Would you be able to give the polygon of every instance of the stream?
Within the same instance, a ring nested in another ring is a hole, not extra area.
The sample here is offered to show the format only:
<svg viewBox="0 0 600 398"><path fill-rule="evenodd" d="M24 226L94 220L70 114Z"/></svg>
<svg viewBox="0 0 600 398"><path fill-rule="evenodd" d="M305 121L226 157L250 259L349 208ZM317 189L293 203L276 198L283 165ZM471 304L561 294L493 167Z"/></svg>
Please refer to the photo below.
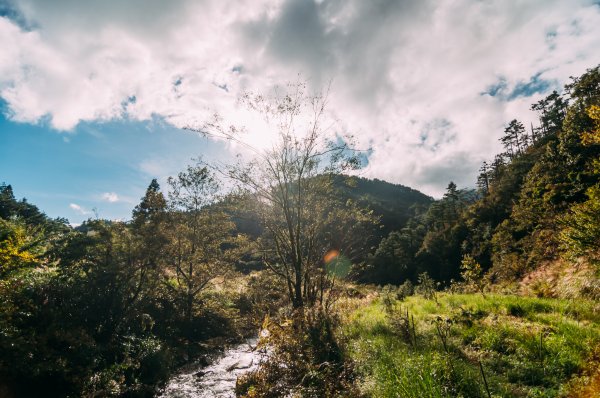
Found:
<svg viewBox="0 0 600 398"><path fill-rule="evenodd" d="M263 354L255 349L258 339L252 337L243 343L225 350L212 364L207 366L195 365L188 366L171 378L158 398L234 398L236 381L238 376L257 368Z"/></svg>

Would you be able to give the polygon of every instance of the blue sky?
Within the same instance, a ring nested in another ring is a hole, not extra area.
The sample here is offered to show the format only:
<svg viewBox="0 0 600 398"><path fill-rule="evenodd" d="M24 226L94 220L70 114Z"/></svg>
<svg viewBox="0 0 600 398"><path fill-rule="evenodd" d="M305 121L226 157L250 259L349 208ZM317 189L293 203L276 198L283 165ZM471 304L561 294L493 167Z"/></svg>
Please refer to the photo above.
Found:
<svg viewBox="0 0 600 398"><path fill-rule="evenodd" d="M102 218L127 219L153 176L164 185L165 179L183 169L192 157L202 156L207 160L233 161L241 147L201 138L181 129L186 126L199 126L217 111L229 123L249 126L244 140L259 148L268 148L275 135L255 116L241 109L237 100L247 90L269 94L300 77L314 92L330 86L327 118L336 121L336 132L353 133L360 148L371 148L363 176L404 184L439 198L450 180L462 186L473 186L480 163L490 159L501 149L498 141L507 123L515 118L527 125L538 122L529 105L600 63L600 4L594 0L458 0L452 1L426 0L312 0L171 0L52 0L0 0L0 181L12 184L18 197L25 197L53 217L62 216L76 224L93 215L94 207Z"/></svg>
<svg viewBox="0 0 600 398"><path fill-rule="evenodd" d="M18 198L24 197L38 206L51 217L66 217L71 222L77 224L90 217L94 217L94 207L101 218L116 219L129 218L133 207L139 202L152 178L158 178L161 186L165 185L167 176L174 175L202 154L205 160L210 160L226 153L222 143L216 143L198 135L175 128L160 119L142 122L122 120L103 123L81 123L70 133L58 133L50 129L46 123L34 124L12 122L0 116L1 143L0 148L0 181L11 184Z"/></svg>

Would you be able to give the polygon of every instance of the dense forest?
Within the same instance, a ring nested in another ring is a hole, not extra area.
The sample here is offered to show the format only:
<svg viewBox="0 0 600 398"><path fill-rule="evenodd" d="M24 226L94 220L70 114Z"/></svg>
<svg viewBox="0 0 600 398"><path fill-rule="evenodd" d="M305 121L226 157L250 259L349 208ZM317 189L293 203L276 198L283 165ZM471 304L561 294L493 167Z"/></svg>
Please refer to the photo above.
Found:
<svg viewBox="0 0 600 398"><path fill-rule="evenodd" d="M109 396L138 397L155 396L179 367L194 361L209 361L214 352L260 331L270 354L258 369L237 380L236 395L247 397L301 396L306 397L393 397L592 396L600 392L600 375L597 371L600 333L598 260L600 255L600 67L595 67L530 107L540 117L537 125L526 126L517 120L508 121L501 140L505 152L482 164L475 188L459 188L452 181L439 201L407 187L351 175L362 166L349 138L321 146L319 119L324 109L319 97L307 99L300 85L295 94L277 99L276 106L265 106L265 97L248 95L244 100L277 121L281 132L278 144L246 164L215 167L198 161L169 180L165 188L153 179L127 222L91 219L74 228L64 219L51 219L29 201L16 199L11 185L0 185L0 397ZM291 117L307 104L316 111L311 135L300 140L295 136ZM214 120L192 132L237 139ZM225 178L233 182L234 189L223 189Z"/></svg>

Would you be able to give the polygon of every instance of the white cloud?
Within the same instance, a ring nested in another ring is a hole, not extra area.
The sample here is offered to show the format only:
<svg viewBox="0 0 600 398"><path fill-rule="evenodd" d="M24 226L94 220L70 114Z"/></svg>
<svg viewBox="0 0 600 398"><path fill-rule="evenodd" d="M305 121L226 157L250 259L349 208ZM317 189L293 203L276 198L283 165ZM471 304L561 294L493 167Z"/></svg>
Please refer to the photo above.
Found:
<svg viewBox="0 0 600 398"><path fill-rule="evenodd" d="M120 200L119 196L116 193L112 192L107 192L102 194L102 199L110 203L112 203L119 202Z"/></svg>
<svg viewBox="0 0 600 398"><path fill-rule="evenodd" d="M92 212L79 205L74 203L70 203L69 206L70 208L79 214L84 215L88 215L92 213Z"/></svg>
<svg viewBox="0 0 600 398"><path fill-rule="evenodd" d="M400 182L439 196L451 178L461 185L472 185L480 162L494 156L505 122L517 117L527 125L536 118L528 109L543 93L508 99L481 94L502 80L507 95L536 76L552 90L600 62L600 7L591 0L513 0L459 0L450 2L394 0L362 1L325 0L317 2L293 0L230 1L75 1L15 0L12 6L22 14L19 23L0 17L0 96L7 102L12 119L32 123L48 117L53 128L69 131L81 121L127 118L145 120L159 114L177 127L202 120L215 108L236 120L252 120L236 107L235 98L245 89L267 90L272 85L294 79L299 71L317 88L333 78L331 109L359 139L362 146L371 145L374 151L364 175ZM163 174L165 166L149 161L139 166L150 174ZM265 146L268 141L257 128L249 134L251 142Z"/></svg>

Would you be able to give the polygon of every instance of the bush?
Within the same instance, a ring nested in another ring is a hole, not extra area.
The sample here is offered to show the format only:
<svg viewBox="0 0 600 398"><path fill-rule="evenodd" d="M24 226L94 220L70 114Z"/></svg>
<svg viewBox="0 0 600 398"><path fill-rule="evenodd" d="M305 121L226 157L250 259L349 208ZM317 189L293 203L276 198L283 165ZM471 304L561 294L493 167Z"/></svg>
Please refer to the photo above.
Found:
<svg viewBox="0 0 600 398"><path fill-rule="evenodd" d="M410 280L406 280L403 284L398 287L397 291L397 295L399 300L403 300L407 297L409 297L413 295L415 290L414 286Z"/></svg>
<svg viewBox="0 0 600 398"><path fill-rule="evenodd" d="M295 312L292 318L280 323L267 319L264 326L268 332L268 336L262 339L260 344L268 346L270 351L268 359L262 363L258 369L237 380L236 393L238 397L266 398L286 396L319 397L354 397L359 395L353 384L353 365L344 356L334 332L337 321L330 315L318 308L313 308Z"/></svg>
<svg viewBox="0 0 600 398"><path fill-rule="evenodd" d="M433 299L437 300L436 291L436 285L434 281L427 272L419 274L418 279L419 284L416 289L416 291L428 300Z"/></svg>

